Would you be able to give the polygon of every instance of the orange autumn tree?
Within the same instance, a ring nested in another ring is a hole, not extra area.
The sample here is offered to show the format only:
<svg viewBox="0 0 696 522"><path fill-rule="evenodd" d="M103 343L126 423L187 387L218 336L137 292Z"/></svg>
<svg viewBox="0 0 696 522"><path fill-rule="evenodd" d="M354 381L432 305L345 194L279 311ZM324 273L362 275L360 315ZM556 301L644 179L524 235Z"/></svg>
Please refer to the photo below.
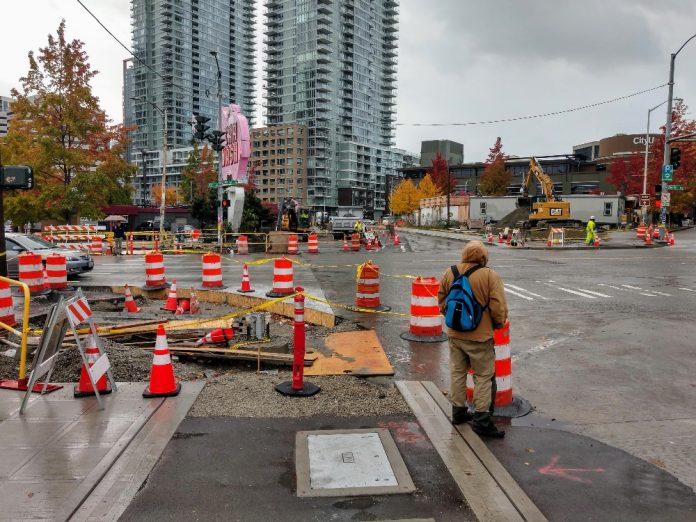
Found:
<svg viewBox="0 0 696 522"><path fill-rule="evenodd" d="M419 182L418 186L418 190L421 198L429 198L439 196L443 193L440 187L439 187L434 183L430 174L426 174L423 179Z"/></svg>
<svg viewBox="0 0 696 522"><path fill-rule="evenodd" d="M393 213L397 215L410 214L419 209L420 203L421 195L411 179L404 179L394 189L390 195L389 200L389 206Z"/></svg>
<svg viewBox="0 0 696 522"><path fill-rule="evenodd" d="M175 187L167 186L165 188L165 205L170 206L178 203L179 195L178 191ZM161 185L157 184L152 186L151 193L151 200L154 206L159 207L161 200Z"/></svg>

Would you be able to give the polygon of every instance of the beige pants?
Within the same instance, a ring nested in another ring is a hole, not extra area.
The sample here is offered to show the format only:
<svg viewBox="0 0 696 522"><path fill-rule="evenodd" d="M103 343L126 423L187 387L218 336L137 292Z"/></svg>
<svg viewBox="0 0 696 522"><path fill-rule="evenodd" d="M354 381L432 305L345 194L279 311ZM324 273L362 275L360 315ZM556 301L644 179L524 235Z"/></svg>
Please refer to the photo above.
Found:
<svg viewBox="0 0 696 522"><path fill-rule="evenodd" d="M450 393L452 402L455 406L462 407L466 406L466 378L469 368L473 368L474 392L474 403L476 412L483 412L492 411L496 389L495 382L495 352L493 340L482 342L471 341L449 338L450 358L451 388Z"/></svg>

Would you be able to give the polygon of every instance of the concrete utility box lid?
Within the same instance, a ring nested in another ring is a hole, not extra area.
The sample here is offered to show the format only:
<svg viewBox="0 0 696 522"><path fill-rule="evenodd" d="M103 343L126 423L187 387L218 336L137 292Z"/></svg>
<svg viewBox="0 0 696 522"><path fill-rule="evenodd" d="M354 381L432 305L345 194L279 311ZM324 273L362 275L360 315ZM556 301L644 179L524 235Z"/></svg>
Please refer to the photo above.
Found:
<svg viewBox="0 0 696 522"><path fill-rule="evenodd" d="M298 432L296 439L297 494L301 497L322 496L351 496L405 493L414 491L415 487L388 429L376 429L358 430L335 430Z"/></svg>

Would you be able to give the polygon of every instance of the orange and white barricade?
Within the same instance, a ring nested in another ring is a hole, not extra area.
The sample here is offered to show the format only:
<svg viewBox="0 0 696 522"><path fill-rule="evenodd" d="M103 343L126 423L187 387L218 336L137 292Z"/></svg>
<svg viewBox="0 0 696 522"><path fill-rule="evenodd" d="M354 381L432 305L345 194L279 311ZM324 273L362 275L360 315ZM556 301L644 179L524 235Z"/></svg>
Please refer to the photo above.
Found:
<svg viewBox="0 0 696 522"><path fill-rule="evenodd" d="M221 259L220 255L214 252L210 252L202 256L202 287L207 288L219 288L223 286Z"/></svg>
<svg viewBox="0 0 696 522"><path fill-rule="evenodd" d="M437 296L439 288L439 281L433 277L417 277L412 283L409 331L402 333L401 337L407 340L419 342L440 342L449 338L443 331L443 317L440 313Z"/></svg>
<svg viewBox="0 0 696 522"><path fill-rule="evenodd" d="M290 255L297 255L299 252L298 240L298 236L293 234L288 237L287 252Z"/></svg>
<svg viewBox="0 0 696 522"><path fill-rule="evenodd" d="M42 256L29 251L20 253L18 258L19 274L19 280L28 286L31 294L42 293L44 289Z"/></svg>
<svg viewBox="0 0 696 522"><path fill-rule="evenodd" d="M237 253L239 255L247 255L249 252L248 243L248 239L246 235L239 235L236 241Z"/></svg>
<svg viewBox="0 0 696 522"><path fill-rule="evenodd" d="M369 261L358 267L356 285L356 298L355 303L357 307L376 310L377 311L385 311L390 309L381 305L380 296L379 266Z"/></svg>
<svg viewBox="0 0 696 522"><path fill-rule="evenodd" d="M284 258L275 259L274 263L273 282L272 290L266 294L269 297L282 297L294 293L293 276L293 266L292 261L283 257Z"/></svg>
<svg viewBox="0 0 696 522"><path fill-rule="evenodd" d="M12 327L17 324L14 309L14 305L11 291L10 284L4 281L0 281L0 321L6 325Z"/></svg>
<svg viewBox="0 0 696 522"><path fill-rule="evenodd" d="M101 236L93 236L91 240L90 247L90 253L93 255L102 255L103 251L103 242Z"/></svg>
<svg viewBox="0 0 696 522"><path fill-rule="evenodd" d="M145 289L160 289L167 286L165 274L164 258L162 252L150 252L145 255L145 261L146 265L145 269L146 275Z"/></svg>
<svg viewBox="0 0 696 522"><path fill-rule="evenodd" d="M78 385L74 389L74 397L77 398L96 395L88 374L90 370L99 359L101 354L93 335L88 335L84 353L87 361L87 367L83 362L80 378ZM96 381L97 389L100 395L112 393L112 388L108 382L106 372Z"/></svg>
<svg viewBox="0 0 696 522"><path fill-rule="evenodd" d="M646 227L644 223L640 223L636 229L636 238L640 240L644 240L645 239L646 231Z"/></svg>
<svg viewBox="0 0 696 522"><path fill-rule="evenodd" d="M318 254L319 252L319 247L318 238L316 234L310 234L308 237L308 253L313 254Z"/></svg>
<svg viewBox="0 0 696 522"><path fill-rule="evenodd" d="M355 252L361 251L360 250L361 246L360 245L360 235L357 233L353 233L351 236L351 250Z"/></svg>
<svg viewBox="0 0 696 522"><path fill-rule="evenodd" d="M50 254L46 259L46 275L47 275L45 283L46 287L54 289L67 289L67 276L66 257L60 254Z"/></svg>

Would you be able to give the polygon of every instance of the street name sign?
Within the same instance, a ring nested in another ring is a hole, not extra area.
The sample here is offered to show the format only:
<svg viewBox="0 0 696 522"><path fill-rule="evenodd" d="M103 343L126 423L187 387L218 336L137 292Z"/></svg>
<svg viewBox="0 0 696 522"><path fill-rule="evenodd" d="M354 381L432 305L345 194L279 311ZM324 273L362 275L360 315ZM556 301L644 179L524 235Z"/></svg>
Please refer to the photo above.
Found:
<svg viewBox="0 0 696 522"><path fill-rule="evenodd" d="M684 189L683 185L668 185L667 188L668 190L675 191L680 191Z"/></svg>
<svg viewBox="0 0 696 522"><path fill-rule="evenodd" d="M224 187L227 186L235 186L239 184L240 183L236 180L224 180L220 182L212 182L208 184L208 188L217 188L220 186Z"/></svg>

